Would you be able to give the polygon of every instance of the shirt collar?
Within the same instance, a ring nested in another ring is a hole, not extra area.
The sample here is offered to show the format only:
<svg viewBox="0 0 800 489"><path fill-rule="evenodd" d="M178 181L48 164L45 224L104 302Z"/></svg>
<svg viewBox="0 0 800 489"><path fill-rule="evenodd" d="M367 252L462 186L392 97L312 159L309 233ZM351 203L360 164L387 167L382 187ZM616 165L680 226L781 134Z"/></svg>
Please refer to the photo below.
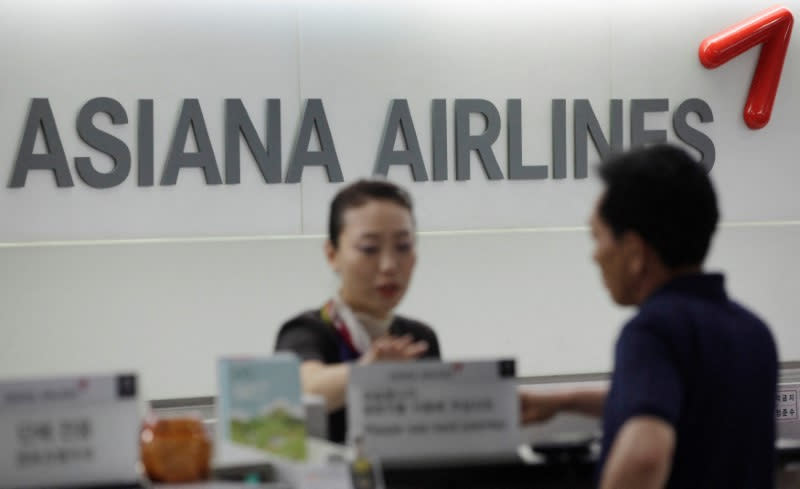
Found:
<svg viewBox="0 0 800 489"><path fill-rule="evenodd" d="M723 275L719 273L693 273L675 277L663 285L648 297L644 302L648 302L654 298L666 294L675 293L695 296L711 300L720 301L727 301L728 297L725 288L725 279Z"/></svg>

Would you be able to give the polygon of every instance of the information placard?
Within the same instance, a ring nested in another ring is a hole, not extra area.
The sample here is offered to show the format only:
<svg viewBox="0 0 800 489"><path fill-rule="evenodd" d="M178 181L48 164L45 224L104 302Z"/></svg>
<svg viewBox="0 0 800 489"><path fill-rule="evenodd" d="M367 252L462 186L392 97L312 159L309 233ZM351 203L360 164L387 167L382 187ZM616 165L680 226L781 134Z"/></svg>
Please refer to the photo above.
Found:
<svg viewBox="0 0 800 489"><path fill-rule="evenodd" d="M379 457L386 463L420 462L445 459L506 458L514 456L520 440L518 399L514 360L491 360L493 361L388 363L352 367L348 390L348 423L350 440L362 441L366 454Z"/></svg>
<svg viewBox="0 0 800 489"><path fill-rule="evenodd" d="M141 419L138 408L136 375L123 374L15 381L0 381L0 488L9 488L110 485L135 483L138 479L137 462L139 457L138 440Z"/></svg>
<svg viewBox="0 0 800 489"><path fill-rule="evenodd" d="M779 383L777 391L775 409L778 437L788 439L800 439L800 419L798 411L798 403L800 395L800 383Z"/></svg>
<svg viewBox="0 0 800 489"><path fill-rule="evenodd" d="M276 455L298 461L305 460L307 456L306 429L299 374L299 359L292 353L280 353L266 357L242 357L222 358L218 359L218 394L216 438L218 446L231 443L252 447Z"/></svg>

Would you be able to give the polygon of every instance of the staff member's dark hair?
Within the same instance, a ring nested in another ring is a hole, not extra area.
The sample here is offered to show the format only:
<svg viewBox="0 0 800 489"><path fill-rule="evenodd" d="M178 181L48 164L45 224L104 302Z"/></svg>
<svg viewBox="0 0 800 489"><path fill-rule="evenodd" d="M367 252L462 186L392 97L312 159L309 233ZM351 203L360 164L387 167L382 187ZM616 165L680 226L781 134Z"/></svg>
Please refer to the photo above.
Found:
<svg viewBox="0 0 800 489"><path fill-rule="evenodd" d="M338 240L344 225L344 213L349 209L359 207L372 200L383 200L392 202L407 209L413 218L413 204L410 195L402 188L388 181L382 180L359 180L342 188L336 195L330 205L328 232L330 242L334 248L338 248Z"/></svg>
<svg viewBox="0 0 800 489"><path fill-rule="evenodd" d="M615 236L619 237L628 231L636 232L658 253L663 263L669 268L701 265L706 257L719 216L715 191L703 167L685 151L675 146L663 144L632 151L616 156L600 164L598 173L606 185L606 190L599 205L598 213L612 230Z"/></svg>

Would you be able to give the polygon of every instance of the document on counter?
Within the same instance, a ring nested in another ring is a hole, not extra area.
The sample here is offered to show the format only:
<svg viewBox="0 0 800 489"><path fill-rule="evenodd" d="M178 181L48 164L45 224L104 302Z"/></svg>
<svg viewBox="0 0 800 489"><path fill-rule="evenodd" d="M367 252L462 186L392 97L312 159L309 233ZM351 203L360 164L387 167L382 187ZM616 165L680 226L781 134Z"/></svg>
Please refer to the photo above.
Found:
<svg viewBox="0 0 800 489"><path fill-rule="evenodd" d="M489 360L491 361L386 363L352 367L348 389L348 421L350 442L362 443L366 454L380 458L386 463L458 459L463 460L497 458L516 459L521 438L519 426L519 405L514 360Z"/></svg>

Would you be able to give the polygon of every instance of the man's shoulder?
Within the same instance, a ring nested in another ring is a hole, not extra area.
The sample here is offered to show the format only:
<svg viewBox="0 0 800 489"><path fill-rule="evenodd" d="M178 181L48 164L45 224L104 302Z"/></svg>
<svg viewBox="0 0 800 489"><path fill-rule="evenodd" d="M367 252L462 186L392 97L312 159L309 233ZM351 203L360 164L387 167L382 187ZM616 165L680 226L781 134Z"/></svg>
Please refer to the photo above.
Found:
<svg viewBox="0 0 800 489"><path fill-rule="evenodd" d="M750 346L753 351L760 350L773 357L777 364L777 348L775 340L771 330L766 322L753 311L741 304L735 301L730 301L731 309L738 319L737 324L737 331L739 337Z"/></svg>
<svg viewBox="0 0 800 489"><path fill-rule="evenodd" d="M662 296L648 301L640 307L637 311L625 324L622 332L647 331L654 333L662 332L662 329L680 322L685 315L682 311L691 306L682 303L680 297L674 297Z"/></svg>
<svg viewBox="0 0 800 489"><path fill-rule="evenodd" d="M707 301L679 294L662 294L661 296L647 302L639 310L622 328L618 341L618 346L636 344L640 343L642 338L664 343L675 352L684 352L699 341L708 345L716 343L709 339L725 337L734 343L750 345L753 351L759 351L766 355L776 355L775 341L768 325L755 313L741 304L728 298L722 301Z"/></svg>
<svg viewBox="0 0 800 489"><path fill-rule="evenodd" d="M734 300L729 300L729 306L732 312L742 319L750 322L761 327L768 328L767 323L755 312L749 308L742 304Z"/></svg>
<svg viewBox="0 0 800 489"><path fill-rule="evenodd" d="M752 328L759 331L769 331L767 323L753 311L735 300L728 298L721 301L706 301L693 296L676 293L666 293L645 302L627 324L635 328L658 328L664 326L673 326L677 324L696 322L699 318L704 318L711 322L721 322L734 323Z"/></svg>

